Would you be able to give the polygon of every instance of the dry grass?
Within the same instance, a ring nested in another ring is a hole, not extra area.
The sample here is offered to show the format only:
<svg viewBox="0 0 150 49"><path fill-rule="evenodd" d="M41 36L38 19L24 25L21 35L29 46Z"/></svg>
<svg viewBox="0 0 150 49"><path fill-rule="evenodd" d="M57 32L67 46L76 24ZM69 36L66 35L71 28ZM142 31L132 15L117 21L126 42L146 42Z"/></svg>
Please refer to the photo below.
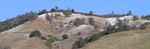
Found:
<svg viewBox="0 0 150 49"><path fill-rule="evenodd" d="M136 30L128 31L117 33L111 34L103 37L96 41L89 43L85 46L82 48L80 49L149 49L150 47L150 29L145 29L147 30Z"/></svg>

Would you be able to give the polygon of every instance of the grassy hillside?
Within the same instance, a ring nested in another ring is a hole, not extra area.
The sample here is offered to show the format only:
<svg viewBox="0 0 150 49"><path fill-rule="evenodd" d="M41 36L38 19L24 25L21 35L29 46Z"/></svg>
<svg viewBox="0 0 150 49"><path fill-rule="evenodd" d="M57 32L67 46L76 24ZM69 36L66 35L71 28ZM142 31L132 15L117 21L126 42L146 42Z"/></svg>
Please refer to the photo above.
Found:
<svg viewBox="0 0 150 49"><path fill-rule="evenodd" d="M111 34L100 38L99 40L89 43L85 46L82 48L80 49L149 49L150 47L150 29L145 29L147 30L138 30L126 31L118 33Z"/></svg>

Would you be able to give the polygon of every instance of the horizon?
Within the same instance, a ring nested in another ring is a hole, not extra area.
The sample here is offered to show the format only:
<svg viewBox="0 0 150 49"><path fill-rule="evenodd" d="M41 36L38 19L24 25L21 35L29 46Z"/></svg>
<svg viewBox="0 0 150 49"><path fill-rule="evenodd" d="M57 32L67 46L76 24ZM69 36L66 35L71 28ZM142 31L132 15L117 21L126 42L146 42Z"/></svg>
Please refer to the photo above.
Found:
<svg viewBox="0 0 150 49"><path fill-rule="evenodd" d="M150 1L146 0L141 1L137 0L139 1L135 0L118 0L120 1L112 0L92 0L88 1L82 0L62 0L64 1L60 0L39 0L41 1L35 0L22 0L24 1L20 0L4 0L0 2L1 3L0 6L1 6L0 11L1 15L0 16L0 22L3 21L7 20L8 19L16 17L18 15L24 14L24 13L32 11L37 12L40 10L47 9L47 10L51 10L51 8L53 8L57 6L60 8L58 9L67 9L69 6L72 10L73 9L78 12L82 12L87 13L90 11L93 11L94 14L102 15L106 14L110 14L113 10L115 14L125 14L130 10L132 11L133 15L141 16L144 15L149 15L150 13L149 8L150 10L150 7L148 6L150 3L149 3Z"/></svg>

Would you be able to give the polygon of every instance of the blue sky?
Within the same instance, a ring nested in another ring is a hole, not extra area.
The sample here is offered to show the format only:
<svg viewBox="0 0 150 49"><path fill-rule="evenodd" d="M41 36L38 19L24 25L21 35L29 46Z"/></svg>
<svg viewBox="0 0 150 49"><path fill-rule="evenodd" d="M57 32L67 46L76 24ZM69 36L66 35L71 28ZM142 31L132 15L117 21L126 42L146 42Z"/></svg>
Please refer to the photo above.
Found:
<svg viewBox="0 0 150 49"><path fill-rule="evenodd" d="M149 7L150 3L149 4L150 0L1 0L0 3L0 21L4 21L4 20L15 17L20 14L22 14L26 12L33 11L38 12L40 10L45 9L49 10L54 7L57 6L62 9L67 9L68 7L73 8L77 11L82 12L87 12L92 11L96 14L108 14L112 12L110 11L114 11L116 13L120 14L127 13L130 9L134 15L139 15L137 16L146 15L150 14L150 5Z"/></svg>

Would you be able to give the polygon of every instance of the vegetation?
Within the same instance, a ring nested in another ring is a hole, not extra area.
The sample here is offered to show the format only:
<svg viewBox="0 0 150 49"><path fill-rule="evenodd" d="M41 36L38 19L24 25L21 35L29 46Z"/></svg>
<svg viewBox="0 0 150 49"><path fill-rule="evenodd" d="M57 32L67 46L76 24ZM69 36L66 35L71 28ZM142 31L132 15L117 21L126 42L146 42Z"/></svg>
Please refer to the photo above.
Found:
<svg viewBox="0 0 150 49"><path fill-rule="evenodd" d="M141 29L143 29L150 28L150 23L145 23L141 25L140 28Z"/></svg>
<svg viewBox="0 0 150 49"><path fill-rule="evenodd" d="M70 8L68 8L66 11L64 11L64 15L65 15L65 17L71 17L69 16L70 15L72 14L72 11L70 10ZM73 12L74 12L74 11Z"/></svg>
<svg viewBox="0 0 150 49"><path fill-rule="evenodd" d="M37 30L33 31L30 35L29 38L33 37L37 37L35 36L40 37L41 37L41 33L38 31Z"/></svg>
<svg viewBox="0 0 150 49"><path fill-rule="evenodd" d="M93 15L93 11L89 11L89 15Z"/></svg>
<svg viewBox="0 0 150 49"><path fill-rule="evenodd" d="M45 9L41 11L39 11L38 15L45 14L43 13L47 13L49 12Z"/></svg>
<svg viewBox="0 0 150 49"><path fill-rule="evenodd" d="M39 37L43 40L47 40L48 39L44 36Z"/></svg>
<svg viewBox="0 0 150 49"><path fill-rule="evenodd" d="M92 19L94 18L88 18L89 22L90 25L94 25L95 23L96 22Z"/></svg>
<svg viewBox="0 0 150 49"><path fill-rule="evenodd" d="M15 18L9 19L5 21L1 22L0 23L0 32L8 30L14 27L24 23L28 21L34 20L38 18L38 17L37 13L31 11L31 12L25 14L19 15Z"/></svg>
<svg viewBox="0 0 150 49"><path fill-rule="evenodd" d="M125 15L132 15L132 12L130 11Z"/></svg>
<svg viewBox="0 0 150 49"><path fill-rule="evenodd" d="M99 39L99 35L97 34L93 34L89 39L88 43L89 42L91 42Z"/></svg>
<svg viewBox="0 0 150 49"><path fill-rule="evenodd" d="M147 15L145 16L140 17L143 19L150 20L150 15Z"/></svg>
<svg viewBox="0 0 150 49"><path fill-rule="evenodd" d="M46 20L50 22L50 24L52 20L52 16L50 16L47 12L46 14Z"/></svg>
<svg viewBox="0 0 150 49"><path fill-rule="evenodd" d="M70 11L73 13L75 13L75 10L73 9Z"/></svg>
<svg viewBox="0 0 150 49"><path fill-rule="evenodd" d="M74 22L74 25L77 26L84 24L84 20L80 18L76 18Z"/></svg>
<svg viewBox="0 0 150 49"><path fill-rule="evenodd" d="M64 39L68 39L68 35L66 34L65 34L61 37Z"/></svg>
<svg viewBox="0 0 150 49"><path fill-rule="evenodd" d="M52 49L52 43L53 43L51 39L48 39L45 44L45 45L49 47L49 49Z"/></svg>
<svg viewBox="0 0 150 49"><path fill-rule="evenodd" d="M77 49L83 47L86 43L86 42L83 38L79 38L72 46L72 49Z"/></svg>

